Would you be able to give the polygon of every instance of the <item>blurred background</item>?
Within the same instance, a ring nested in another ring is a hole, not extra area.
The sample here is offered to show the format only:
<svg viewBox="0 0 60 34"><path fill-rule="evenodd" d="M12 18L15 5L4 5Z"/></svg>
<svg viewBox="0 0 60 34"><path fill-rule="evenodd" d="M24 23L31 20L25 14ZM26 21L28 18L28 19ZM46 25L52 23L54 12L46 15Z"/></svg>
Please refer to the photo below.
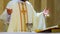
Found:
<svg viewBox="0 0 60 34"><path fill-rule="evenodd" d="M42 11L44 11L42 10L46 8L49 9L50 13L50 17L47 17L46 20L46 26L48 27L53 26L58 24L59 26L60 24L60 0L28 0L33 6L37 13L38 13ZM3 13L6 6L9 1L12 1L10 0L0 0L0 15ZM58 29L55 31L58 31L59 33L60 29ZM53 33L55 30L53 30L52 29ZM2 22L1 20L0 23ZM2 30L1 29L1 31L2 31Z"/></svg>

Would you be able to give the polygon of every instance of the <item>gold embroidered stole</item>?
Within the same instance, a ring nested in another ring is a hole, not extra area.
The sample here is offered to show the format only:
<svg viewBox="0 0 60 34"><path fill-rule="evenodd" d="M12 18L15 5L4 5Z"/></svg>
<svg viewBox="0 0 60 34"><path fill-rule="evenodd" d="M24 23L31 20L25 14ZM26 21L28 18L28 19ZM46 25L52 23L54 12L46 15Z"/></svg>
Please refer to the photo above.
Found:
<svg viewBox="0 0 60 34"><path fill-rule="evenodd" d="M28 22L28 14L26 4L25 2L19 3L21 2L18 2L20 13L20 20L21 32L26 32L27 31L26 27L27 29L26 25Z"/></svg>

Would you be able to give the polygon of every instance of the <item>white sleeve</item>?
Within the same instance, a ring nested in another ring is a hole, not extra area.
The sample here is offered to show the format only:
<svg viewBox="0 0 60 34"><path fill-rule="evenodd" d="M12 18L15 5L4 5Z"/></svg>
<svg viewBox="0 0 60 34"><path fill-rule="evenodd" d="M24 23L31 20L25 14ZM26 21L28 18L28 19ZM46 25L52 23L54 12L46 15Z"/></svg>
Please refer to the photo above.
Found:
<svg viewBox="0 0 60 34"><path fill-rule="evenodd" d="M32 4L27 1L27 2L31 9L30 10L32 13L32 19L33 27L33 31L36 29L37 25L37 21L36 20L37 14L32 5Z"/></svg>
<svg viewBox="0 0 60 34"><path fill-rule="evenodd" d="M12 1L10 1L7 5L5 10L4 11L0 16L0 19L6 21L7 21L8 14L7 13L7 9L12 9L12 3L11 5Z"/></svg>
<svg viewBox="0 0 60 34"><path fill-rule="evenodd" d="M37 28L37 23L36 18L37 20L37 14L33 7L31 5L33 12L32 10L33 14L32 12L33 22L33 29L35 32L36 26Z"/></svg>
<svg viewBox="0 0 60 34"><path fill-rule="evenodd" d="M40 12L37 17L39 20L38 19L38 24L37 29L44 30L46 29L46 25L45 18L43 14L43 12Z"/></svg>
<svg viewBox="0 0 60 34"><path fill-rule="evenodd" d="M33 7L32 4L27 1L26 0L27 8L29 9L27 9L31 16L28 16L31 18L29 20L33 19L32 20L32 24L33 24L32 28L33 32L36 28L36 22L37 24L36 20L36 16L37 16L36 12Z"/></svg>

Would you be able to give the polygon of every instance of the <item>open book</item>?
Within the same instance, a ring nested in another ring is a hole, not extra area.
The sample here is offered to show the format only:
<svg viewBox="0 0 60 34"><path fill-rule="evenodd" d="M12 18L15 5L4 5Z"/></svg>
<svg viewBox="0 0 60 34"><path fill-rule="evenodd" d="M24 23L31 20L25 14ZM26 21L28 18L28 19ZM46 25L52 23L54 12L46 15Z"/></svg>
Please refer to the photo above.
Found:
<svg viewBox="0 0 60 34"><path fill-rule="evenodd" d="M43 30L53 29L54 28L58 28L60 26L56 25L55 26L49 27Z"/></svg>

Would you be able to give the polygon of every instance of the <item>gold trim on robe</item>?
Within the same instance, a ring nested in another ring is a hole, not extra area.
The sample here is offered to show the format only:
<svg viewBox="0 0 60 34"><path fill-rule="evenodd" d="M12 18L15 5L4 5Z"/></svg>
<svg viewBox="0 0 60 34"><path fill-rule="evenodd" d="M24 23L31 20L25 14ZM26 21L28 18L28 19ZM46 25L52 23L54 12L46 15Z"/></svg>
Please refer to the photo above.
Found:
<svg viewBox="0 0 60 34"><path fill-rule="evenodd" d="M28 22L28 16L26 4L25 2L21 2L23 3L18 3L20 12L20 16L21 24L20 22L21 26L20 24L21 28L21 32L26 32L27 31L26 27L27 29L26 25Z"/></svg>

